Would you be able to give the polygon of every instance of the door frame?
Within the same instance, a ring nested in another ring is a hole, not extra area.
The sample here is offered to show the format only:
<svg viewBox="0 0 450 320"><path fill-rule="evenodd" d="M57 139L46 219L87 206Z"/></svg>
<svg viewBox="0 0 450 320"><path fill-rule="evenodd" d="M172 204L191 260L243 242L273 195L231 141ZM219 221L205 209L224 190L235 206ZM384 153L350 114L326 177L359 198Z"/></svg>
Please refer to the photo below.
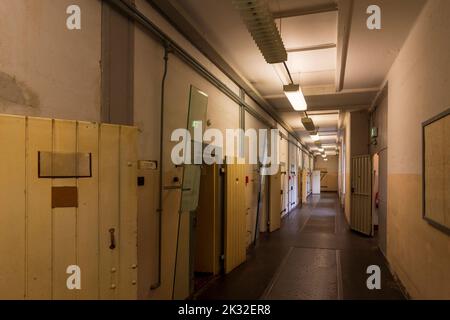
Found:
<svg viewBox="0 0 450 320"><path fill-rule="evenodd" d="M351 185L350 226L351 229L368 236L373 236L373 223L372 200L372 155L361 155L351 157ZM361 212L356 211L356 196L360 196L368 198L369 203L359 203L360 207L365 211ZM357 169L361 169L365 173L365 177L360 176L356 179ZM360 192L356 193L358 187L361 188ZM360 164L356 160L363 160ZM370 214L370 217L365 216L365 214Z"/></svg>

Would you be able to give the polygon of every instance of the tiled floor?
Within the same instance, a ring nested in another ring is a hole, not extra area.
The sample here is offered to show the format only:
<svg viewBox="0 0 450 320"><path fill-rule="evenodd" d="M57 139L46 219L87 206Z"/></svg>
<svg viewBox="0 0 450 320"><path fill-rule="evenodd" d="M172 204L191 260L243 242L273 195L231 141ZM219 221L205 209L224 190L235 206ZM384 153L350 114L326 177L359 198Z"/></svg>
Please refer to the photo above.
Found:
<svg viewBox="0 0 450 320"><path fill-rule="evenodd" d="M196 295L196 299L202 300L213 299L315 299L405 299L387 267L385 259L378 247L376 238L370 238L350 231L338 202L337 194L326 193L319 196L312 196L302 208L295 210L283 220L281 230L270 234L262 235L254 249L249 254L246 262L229 274L214 280ZM368 276L366 270L369 265L378 265L381 269L381 290L368 290L366 283Z"/></svg>

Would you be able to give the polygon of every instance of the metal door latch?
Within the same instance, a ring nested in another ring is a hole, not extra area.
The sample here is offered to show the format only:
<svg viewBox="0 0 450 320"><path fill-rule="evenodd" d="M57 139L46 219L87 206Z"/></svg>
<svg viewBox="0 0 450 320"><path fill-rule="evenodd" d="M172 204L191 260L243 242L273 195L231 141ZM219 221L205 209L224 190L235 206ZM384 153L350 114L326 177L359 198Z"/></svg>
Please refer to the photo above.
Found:
<svg viewBox="0 0 450 320"><path fill-rule="evenodd" d="M112 250L114 250L116 248L115 237L115 230L116 229L112 228L109 230L110 236L110 247L108 247Z"/></svg>

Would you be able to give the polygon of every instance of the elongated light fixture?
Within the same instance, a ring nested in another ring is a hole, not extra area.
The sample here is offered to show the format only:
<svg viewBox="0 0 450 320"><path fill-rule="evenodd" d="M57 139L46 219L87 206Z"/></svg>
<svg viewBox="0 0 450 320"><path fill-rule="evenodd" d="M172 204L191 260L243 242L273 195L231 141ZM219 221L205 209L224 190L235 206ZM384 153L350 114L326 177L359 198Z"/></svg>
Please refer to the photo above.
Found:
<svg viewBox="0 0 450 320"><path fill-rule="evenodd" d="M286 96L290 102L295 111L306 111L307 109L307 104L301 89L299 85L291 84L289 85L285 85L284 88L284 92Z"/></svg>
<svg viewBox="0 0 450 320"><path fill-rule="evenodd" d="M231 0L235 7L239 12L247 28L255 42L265 59L267 63L271 64L282 63L287 61L288 56L279 31L277 27L269 6L268 1L264 0Z"/></svg>

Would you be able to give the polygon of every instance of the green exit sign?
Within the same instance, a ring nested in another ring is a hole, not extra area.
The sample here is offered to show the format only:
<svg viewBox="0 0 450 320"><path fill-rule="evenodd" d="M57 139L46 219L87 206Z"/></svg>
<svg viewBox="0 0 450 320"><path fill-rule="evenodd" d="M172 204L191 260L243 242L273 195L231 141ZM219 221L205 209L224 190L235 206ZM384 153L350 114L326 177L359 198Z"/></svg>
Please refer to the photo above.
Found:
<svg viewBox="0 0 450 320"><path fill-rule="evenodd" d="M378 136L378 128L376 127L372 127L371 130L371 138L377 138Z"/></svg>

